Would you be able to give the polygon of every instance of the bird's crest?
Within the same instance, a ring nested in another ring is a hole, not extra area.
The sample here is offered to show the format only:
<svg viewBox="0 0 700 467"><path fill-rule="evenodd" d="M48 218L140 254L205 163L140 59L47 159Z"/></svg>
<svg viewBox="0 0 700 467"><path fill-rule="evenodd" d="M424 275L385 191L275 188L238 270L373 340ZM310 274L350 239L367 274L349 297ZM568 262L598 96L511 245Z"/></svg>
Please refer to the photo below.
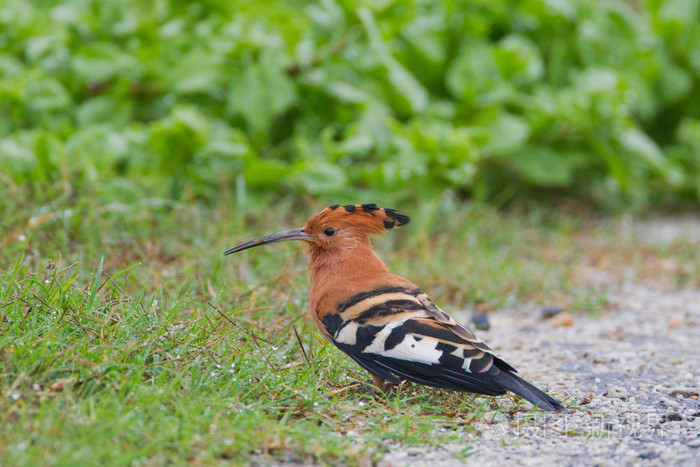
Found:
<svg viewBox="0 0 700 467"><path fill-rule="evenodd" d="M312 232L322 230L327 227L333 227L337 229L348 228L352 228L359 229L367 233L379 233L385 230L405 225L410 222L410 218L392 209L379 207L375 204L361 204L359 205L332 205L310 219L307 223L305 229L308 232Z"/></svg>

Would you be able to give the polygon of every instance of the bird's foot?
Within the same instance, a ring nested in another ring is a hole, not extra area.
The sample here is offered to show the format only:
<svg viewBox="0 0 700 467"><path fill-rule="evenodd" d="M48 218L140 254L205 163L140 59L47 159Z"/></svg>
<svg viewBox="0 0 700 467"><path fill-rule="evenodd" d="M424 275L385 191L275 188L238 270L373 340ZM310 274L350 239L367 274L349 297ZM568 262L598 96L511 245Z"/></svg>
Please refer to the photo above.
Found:
<svg viewBox="0 0 700 467"><path fill-rule="evenodd" d="M399 390L403 383L403 381L399 383L394 383L386 381L382 384L381 388L377 388L383 391L381 392L388 393Z"/></svg>
<svg viewBox="0 0 700 467"><path fill-rule="evenodd" d="M400 390L400 388L404 382L394 383L375 376L373 374L374 391L374 395L386 395Z"/></svg>

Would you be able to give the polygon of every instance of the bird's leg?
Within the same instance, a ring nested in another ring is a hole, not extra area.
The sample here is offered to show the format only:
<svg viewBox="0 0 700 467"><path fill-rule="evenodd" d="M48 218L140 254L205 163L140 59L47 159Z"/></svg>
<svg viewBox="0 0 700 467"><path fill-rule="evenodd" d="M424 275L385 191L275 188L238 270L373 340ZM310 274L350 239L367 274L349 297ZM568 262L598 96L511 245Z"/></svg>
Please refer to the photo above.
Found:
<svg viewBox="0 0 700 467"><path fill-rule="evenodd" d="M384 391L384 386L386 382L386 380L373 374L371 375L374 381L374 383L380 390Z"/></svg>
<svg viewBox="0 0 700 467"><path fill-rule="evenodd" d="M375 375L372 375L373 380L375 385L380 392L386 393L391 390L396 389L400 387L401 383L398 384L387 381L384 379Z"/></svg>
<svg viewBox="0 0 700 467"><path fill-rule="evenodd" d="M366 383L373 383L374 387L369 388L369 394L376 396L377 395L384 394L390 390L395 385L389 382L384 379L373 374L371 374L373 380Z"/></svg>

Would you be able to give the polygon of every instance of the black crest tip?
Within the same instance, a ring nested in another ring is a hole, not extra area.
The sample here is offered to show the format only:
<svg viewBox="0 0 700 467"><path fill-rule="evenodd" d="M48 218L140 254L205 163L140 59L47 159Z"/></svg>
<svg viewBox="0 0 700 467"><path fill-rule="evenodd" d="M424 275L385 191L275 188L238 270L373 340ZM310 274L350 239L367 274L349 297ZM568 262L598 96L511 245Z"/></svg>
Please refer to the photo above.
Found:
<svg viewBox="0 0 700 467"><path fill-rule="evenodd" d="M402 226L407 224L410 222L410 218L407 216L399 213L395 210L386 208L385 211L388 217L392 218L395 222L395 226Z"/></svg>
<svg viewBox="0 0 700 467"><path fill-rule="evenodd" d="M397 224L397 225L401 226L409 223L410 222L410 218L407 216L400 214L393 218L396 220Z"/></svg>

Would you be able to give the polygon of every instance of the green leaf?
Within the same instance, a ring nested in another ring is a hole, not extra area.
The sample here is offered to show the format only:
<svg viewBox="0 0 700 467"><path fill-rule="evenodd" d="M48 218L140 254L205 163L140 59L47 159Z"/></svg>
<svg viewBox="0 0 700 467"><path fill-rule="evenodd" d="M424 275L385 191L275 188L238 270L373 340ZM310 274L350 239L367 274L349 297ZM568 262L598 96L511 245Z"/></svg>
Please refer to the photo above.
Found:
<svg viewBox="0 0 700 467"><path fill-rule="evenodd" d="M391 54L387 46L382 39L373 14L367 7L361 7L357 13L363 26L369 42L370 48L376 55L387 71L389 81L395 89L405 100L411 113L419 113L424 110L428 102L428 96L427 92L424 88L407 69L402 66Z"/></svg>
<svg viewBox="0 0 700 467"><path fill-rule="evenodd" d="M489 139L488 148L491 153L501 154L515 151L524 145L528 140L531 134L529 124L521 117L503 113L489 125L488 129L489 133Z"/></svg>
<svg viewBox="0 0 700 467"><path fill-rule="evenodd" d="M220 56L206 51L198 50L194 50L179 59L175 64L171 64L163 71L164 75L164 87L168 90L180 94L186 94L204 92L212 92L216 86L224 80L223 77L222 60Z"/></svg>
<svg viewBox="0 0 700 467"><path fill-rule="evenodd" d="M443 176L457 187L472 187L477 173L476 165L468 161L464 161L456 166L458 167L450 169L443 170Z"/></svg>
<svg viewBox="0 0 700 467"><path fill-rule="evenodd" d="M248 140L244 132L237 128L233 128L221 123L212 128L208 135L205 145L201 152L205 158L238 159L251 155L252 151ZM207 162L207 159L202 162Z"/></svg>
<svg viewBox="0 0 700 467"><path fill-rule="evenodd" d="M564 187L570 185L573 180L574 169L581 164L583 158L577 154L568 154L564 152L553 150L547 147L539 146L529 146L522 149L507 159L519 174L528 182L537 185L547 187Z"/></svg>
<svg viewBox="0 0 700 467"><path fill-rule="evenodd" d="M493 54L492 46L485 42L465 40L460 53L450 66L446 75L446 84L452 95L457 99L469 102L499 86L502 78Z"/></svg>
<svg viewBox="0 0 700 467"><path fill-rule="evenodd" d="M93 98L86 101L79 105L76 111L76 118L79 126L83 127L100 124L106 124L112 126L119 127L127 124L132 118L133 111L132 102L113 95L106 95Z"/></svg>
<svg viewBox="0 0 700 467"><path fill-rule="evenodd" d="M686 70L670 62L662 69L660 79L660 92L663 99L666 104L675 104L687 98L692 91L694 83L692 75Z"/></svg>
<svg viewBox="0 0 700 467"><path fill-rule="evenodd" d="M89 84L100 83L104 82L116 77L127 77L132 75L137 65L134 57L121 50L116 44L109 42L98 42L90 44L84 45L73 58L72 63L72 67L76 77L81 80Z"/></svg>
<svg viewBox="0 0 700 467"><path fill-rule="evenodd" d="M102 177L115 174L117 160L129 157L131 147L127 139L124 135L105 126L91 126L74 133L66 142L66 153L71 163L71 171L85 175L89 180L97 181Z"/></svg>
<svg viewBox="0 0 700 467"><path fill-rule="evenodd" d="M54 79L47 78L36 81L29 82L25 97L28 107L32 110L39 113L66 109L71 103L71 99L70 95L63 85Z"/></svg>
<svg viewBox="0 0 700 467"><path fill-rule="evenodd" d="M23 70L23 64L20 60L13 56L5 53L0 53L0 77L5 79L19 76Z"/></svg>
<svg viewBox="0 0 700 467"><path fill-rule="evenodd" d="M208 123L204 116L193 107L177 107L170 116L154 124L151 129L149 139L152 150L159 156L161 169L168 174L182 173L185 168L194 161L195 153L205 144L208 128Z"/></svg>
<svg viewBox="0 0 700 467"><path fill-rule="evenodd" d="M241 75L232 77L232 81L228 98L228 110L230 114L244 116L254 134L258 134L267 131L273 119L293 105L298 99L295 85L291 79L287 76L281 63L274 61L270 54L263 54L259 61L247 64Z"/></svg>
<svg viewBox="0 0 700 467"><path fill-rule="evenodd" d="M18 132L4 139L0 140L0 172L10 177L17 182L21 182L28 178L38 165L31 146L33 143L34 136L33 132L23 131L25 132Z"/></svg>
<svg viewBox="0 0 700 467"><path fill-rule="evenodd" d="M315 195L337 193L347 186L347 178L345 172L337 165L318 160L308 160L294 166L292 174L289 180L291 184L300 190Z"/></svg>
<svg viewBox="0 0 700 467"><path fill-rule="evenodd" d="M542 78L544 74L544 63L540 52L536 44L528 38L521 35L512 34L501 40L494 48L493 52L494 58L502 76L512 81L517 84L533 84Z"/></svg>
<svg viewBox="0 0 700 467"><path fill-rule="evenodd" d="M632 154L641 158L661 173L665 180L669 183L676 186L680 185L683 179L683 175L678 168L665 158L664 154L658 146L649 136L637 129L629 129L621 135L620 140L623 147Z"/></svg>
<svg viewBox="0 0 700 467"><path fill-rule="evenodd" d="M680 142L689 146L693 147L696 153L697 162L700 164L700 119L685 118L680 124L677 133L677 137Z"/></svg>
<svg viewBox="0 0 700 467"><path fill-rule="evenodd" d="M310 5L306 7L306 11L310 18L322 29L330 31L335 31L342 30L345 25L345 17L343 9L333 0L321 0L318 5Z"/></svg>
<svg viewBox="0 0 700 467"><path fill-rule="evenodd" d="M693 44L688 48L687 57L691 69L697 78L700 78L700 37L697 37Z"/></svg>
<svg viewBox="0 0 700 467"><path fill-rule="evenodd" d="M262 159L255 157L250 157L245 159L244 164L244 171L245 183L252 188L267 189L275 190L279 188L279 184L289 173L289 165L283 161L274 159Z"/></svg>
<svg viewBox="0 0 700 467"><path fill-rule="evenodd" d="M655 142L646 134L635 128L630 128L622 133L619 140L623 148L635 155L640 157L649 164L659 169L664 167L665 160L663 154Z"/></svg>
<svg viewBox="0 0 700 467"><path fill-rule="evenodd" d="M325 84L325 88L327 92L342 102L353 103L361 103L366 102L369 98L365 93L356 87L349 83L343 82L333 82Z"/></svg>
<svg viewBox="0 0 700 467"><path fill-rule="evenodd" d="M445 27L445 19L442 14L431 14L433 15L418 16L410 23L405 26L402 31L404 37L429 60L433 65L440 66L444 61L447 53L447 49L443 35Z"/></svg>
<svg viewBox="0 0 700 467"><path fill-rule="evenodd" d="M695 0L663 0L658 2L659 7L656 13L656 18L667 28L676 30L672 32L677 34L681 32L683 28L698 26L695 22L700 14L700 4Z"/></svg>

